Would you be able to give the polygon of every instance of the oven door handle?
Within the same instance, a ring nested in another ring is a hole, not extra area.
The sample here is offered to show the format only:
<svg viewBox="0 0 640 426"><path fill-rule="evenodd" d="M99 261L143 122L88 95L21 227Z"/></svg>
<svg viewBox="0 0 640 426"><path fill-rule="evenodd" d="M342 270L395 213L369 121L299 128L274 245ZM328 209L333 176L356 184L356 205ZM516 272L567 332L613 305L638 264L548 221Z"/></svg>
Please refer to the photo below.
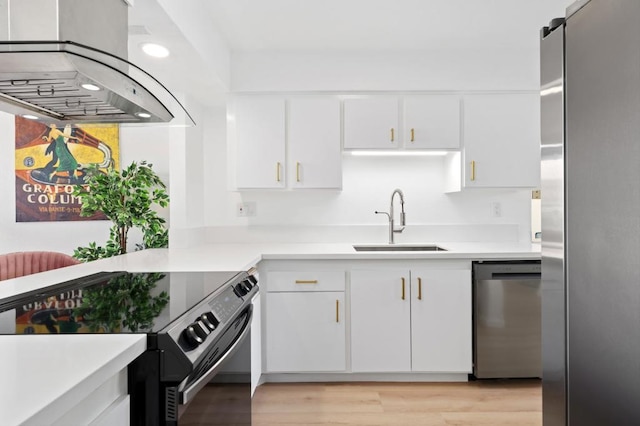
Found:
<svg viewBox="0 0 640 426"><path fill-rule="evenodd" d="M190 385L186 388L180 391L180 396L181 404L186 404L219 372L226 360L232 356L238 349L249 333L253 314L253 306L249 304L249 310L244 327L238 338L234 342L226 351L224 355L206 372Z"/></svg>

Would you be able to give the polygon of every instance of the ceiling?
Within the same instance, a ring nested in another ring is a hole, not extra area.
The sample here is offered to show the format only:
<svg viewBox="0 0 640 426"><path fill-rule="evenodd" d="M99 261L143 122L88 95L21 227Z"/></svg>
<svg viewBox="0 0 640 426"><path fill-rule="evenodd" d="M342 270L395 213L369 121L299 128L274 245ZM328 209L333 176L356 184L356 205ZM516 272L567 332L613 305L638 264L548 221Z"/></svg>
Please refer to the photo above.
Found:
<svg viewBox="0 0 640 426"><path fill-rule="evenodd" d="M564 15L564 10L572 0L315 0L210 0L205 2L212 21L233 51L278 50L404 50L492 46L497 47L537 47L539 30L553 18Z"/></svg>
<svg viewBox="0 0 640 426"><path fill-rule="evenodd" d="M307 52L390 51L471 48L538 48L540 28L556 17L564 16L566 8L573 0L255 0L191 0L179 3L183 26L177 23L175 4L170 0L135 0L129 14L129 60L152 74L173 91L191 93L205 105L226 89L219 83L212 80L213 70L211 60L202 49L208 42L195 47L188 39L196 26L204 27L202 34L213 31L221 38L232 59L234 53L269 52ZM156 41L166 45L172 52L169 58L162 60L150 58L141 53L139 46L144 41Z"/></svg>

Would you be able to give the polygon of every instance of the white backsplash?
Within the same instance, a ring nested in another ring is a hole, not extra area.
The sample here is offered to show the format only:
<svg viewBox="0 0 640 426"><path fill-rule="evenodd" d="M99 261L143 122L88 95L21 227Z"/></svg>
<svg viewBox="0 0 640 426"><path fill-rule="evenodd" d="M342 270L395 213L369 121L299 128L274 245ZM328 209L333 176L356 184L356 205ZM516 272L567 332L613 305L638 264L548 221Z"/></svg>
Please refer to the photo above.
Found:
<svg viewBox="0 0 640 426"><path fill-rule="evenodd" d="M388 243L389 229L387 225L335 225L315 226L294 225L290 226L245 226L209 227L205 229L207 243L347 243L384 244ZM517 242L519 233L518 225L510 224L481 225L463 224L454 225L407 225L403 233L395 234L394 240L396 244L409 243L477 242Z"/></svg>

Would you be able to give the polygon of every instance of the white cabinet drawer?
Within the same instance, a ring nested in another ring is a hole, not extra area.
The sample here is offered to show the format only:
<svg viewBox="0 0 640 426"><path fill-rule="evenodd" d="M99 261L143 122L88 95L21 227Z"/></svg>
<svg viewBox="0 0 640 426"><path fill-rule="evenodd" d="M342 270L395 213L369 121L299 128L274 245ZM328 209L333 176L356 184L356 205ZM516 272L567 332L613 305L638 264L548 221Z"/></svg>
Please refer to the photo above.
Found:
<svg viewBox="0 0 640 426"><path fill-rule="evenodd" d="M293 292L324 291L345 291L345 270L332 270L330 271L282 271L268 272L267 287L267 292Z"/></svg>

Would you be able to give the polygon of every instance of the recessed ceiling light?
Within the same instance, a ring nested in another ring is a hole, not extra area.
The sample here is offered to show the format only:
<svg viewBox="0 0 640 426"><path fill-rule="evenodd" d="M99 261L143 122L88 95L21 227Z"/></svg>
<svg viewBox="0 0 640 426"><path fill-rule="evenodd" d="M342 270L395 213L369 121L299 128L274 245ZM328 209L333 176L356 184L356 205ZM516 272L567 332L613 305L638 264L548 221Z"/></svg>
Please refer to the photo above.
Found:
<svg viewBox="0 0 640 426"><path fill-rule="evenodd" d="M150 118L151 116L150 114L142 112L137 112L139 113L134 114L141 118Z"/></svg>
<svg viewBox="0 0 640 426"><path fill-rule="evenodd" d="M33 115L28 114L25 114L21 116L28 119L34 120L38 119L38 117Z"/></svg>
<svg viewBox="0 0 640 426"><path fill-rule="evenodd" d="M90 83L85 83L80 86L87 90L94 91L98 91L102 89L98 86Z"/></svg>
<svg viewBox="0 0 640 426"><path fill-rule="evenodd" d="M165 47L161 45L153 43L145 43L141 45L142 49L147 55L158 58L164 58L169 56L169 50Z"/></svg>

